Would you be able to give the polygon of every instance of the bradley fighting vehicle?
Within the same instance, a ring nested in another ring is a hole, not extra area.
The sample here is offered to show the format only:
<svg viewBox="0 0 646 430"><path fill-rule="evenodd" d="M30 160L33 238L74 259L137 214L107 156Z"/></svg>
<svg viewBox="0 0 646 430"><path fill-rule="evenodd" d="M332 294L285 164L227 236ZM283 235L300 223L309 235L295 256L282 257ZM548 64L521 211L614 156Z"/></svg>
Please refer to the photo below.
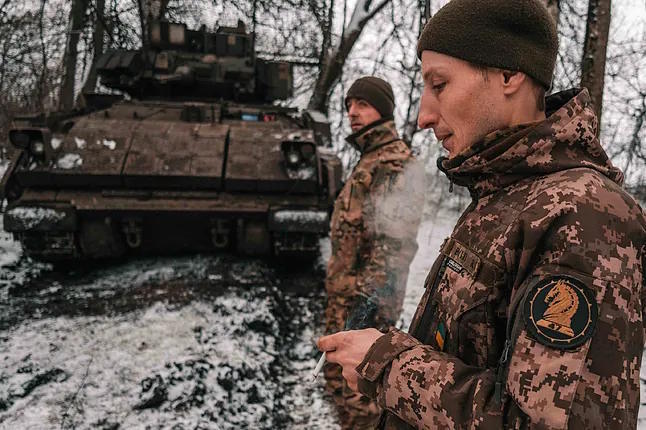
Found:
<svg viewBox="0 0 646 430"><path fill-rule="evenodd" d="M4 229L18 238L28 256L49 261L115 257L133 254L226 250L255 255L313 254L318 249L318 237L329 230L329 213L341 181L341 163L327 148L331 134L325 116L316 112L298 113L295 109L276 106L270 102L290 97L292 89L291 64L256 58L253 36L240 21L237 27L221 27L215 32L189 30L184 24L152 21L148 44L140 50L118 50L105 53L96 64L102 85L127 94L131 99L113 95L85 94L86 107L73 112L17 117L10 132L10 142L17 150L1 182L1 190L8 203L4 213Z"/></svg>

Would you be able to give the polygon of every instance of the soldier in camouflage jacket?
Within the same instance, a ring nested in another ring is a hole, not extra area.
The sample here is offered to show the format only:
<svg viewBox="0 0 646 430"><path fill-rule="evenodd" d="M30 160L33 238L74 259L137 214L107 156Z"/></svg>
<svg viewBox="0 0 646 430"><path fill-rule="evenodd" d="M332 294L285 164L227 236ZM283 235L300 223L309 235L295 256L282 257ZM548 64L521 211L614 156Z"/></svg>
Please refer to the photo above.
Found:
<svg viewBox="0 0 646 430"><path fill-rule="evenodd" d="M478 55L442 47L431 19L419 42L425 86L419 117L420 127L432 128L450 154L437 163L453 184L467 187L474 199L443 246L426 280L424 293L407 334L394 329L383 335L371 329L344 332L318 340L330 361L340 363L349 386L374 399L385 409L379 428L394 429L474 428L491 429L616 429L635 428L639 406L639 377L644 340L645 290L643 286L644 256L646 249L646 214L622 188L623 174L610 163L596 136L598 125L587 90L571 90L548 97L544 104L530 100L538 84L545 88L552 74L526 67L518 57L513 70L505 58L491 59L501 69L489 69L478 79ZM520 0L512 5L496 0L454 0L432 19L449 20L453 28L463 16L497 14L489 25L504 24L505 8L512 8L516 25L526 15L525 25L502 26L535 35L531 42L551 46L549 52L556 52L555 36L546 42L539 35L556 33L553 28L531 31L549 16L539 2ZM465 37L474 38L465 22ZM547 109L538 116L531 107ZM477 131L492 129L479 138Z"/></svg>
<svg viewBox="0 0 646 430"><path fill-rule="evenodd" d="M643 247L646 242L646 218L634 200L621 188L622 174L609 163L595 136L597 123L586 90L556 95L547 102L557 108L546 121L531 127L517 127L493 134L454 159L441 161L442 167L454 183L470 187L474 200L442 247L441 252L426 281L425 292L408 333L392 331L377 340L359 365L359 390L376 397L389 413L384 418L385 428L599 428L635 428L639 401L639 373L644 342L642 270Z"/></svg>
<svg viewBox="0 0 646 430"><path fill-rule="evenodd" d="M399 138L392 116L393 105L382 98L391 87L379 78L369 77L358 80L348 92L347 100L350 120L356 131L346 139L362 155L336 201L331 221L331 241L332 251L327 270L326 287L328 298L326 313L326 333L342 332L346 319L358 300L370 297L379 303L379 311L370 325L386 330L397 322L402 308L409 265L417 249L416 236L422 208L420 184L423 179L423 171L413 157L407 144ZM328 389L333 395L343 427L350 429L373 428L380 411L375 403L345 387L339 365L328 364L324 369ZM364 125L355 110L355 102L367 103L366 99L379 108L382 112L372 112L377 120ZM414 191L417 199L409 199L406 195Z"/></svg>

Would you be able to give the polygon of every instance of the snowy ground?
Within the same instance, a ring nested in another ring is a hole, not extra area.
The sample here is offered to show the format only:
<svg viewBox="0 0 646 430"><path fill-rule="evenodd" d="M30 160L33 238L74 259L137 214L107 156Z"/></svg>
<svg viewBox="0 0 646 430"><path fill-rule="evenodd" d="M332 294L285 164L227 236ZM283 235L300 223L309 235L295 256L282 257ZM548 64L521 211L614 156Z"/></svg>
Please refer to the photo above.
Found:
<svg viewBox="0 0 646 430"><path fill-rule="evenodd" d="M312 341L321 334L324 295L321 289L325 256L329 254L329 241L322 241L323 260L314 268L298 273L281 271L265 261L221 256L200 256L139 260L115 265L56 272L49 265L39 264L22 257L20 247L0 226L0 416L0 429L94 428L105 429L208 429L252 428L257 429L337 429L333 411L320 379L313 386L305 382L319 357ZM420 248L411 266L402 325L407 327L422 292L423 281L443 239L449 234L458 214L454 210L434 208L417 234ZM646 429L646 419L639 427Z"/></svg>

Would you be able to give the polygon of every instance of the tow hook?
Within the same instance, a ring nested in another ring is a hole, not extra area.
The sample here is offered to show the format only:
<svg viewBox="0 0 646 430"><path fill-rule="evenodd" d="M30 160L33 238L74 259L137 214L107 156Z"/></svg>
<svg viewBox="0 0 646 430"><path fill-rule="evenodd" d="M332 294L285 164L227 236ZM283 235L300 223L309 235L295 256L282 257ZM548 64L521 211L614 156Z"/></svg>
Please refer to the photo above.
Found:
<svg viewBox="0 0 646 430"><path fill-rule="evenodd" d="M125 235L125 239L127 244L130 248L137 248L141 245L142 239L142 230L140 222L132 219L129 219L124 222L123 228L122 228Z"/></svg>
<svg viewBox="0 0 646 430"><path fill-rule="evenodd" d="M212 220L212 226L210 230L212 242L215 248L222 249L227 247L229 243L229 235L230 231L229 224L227 220L220 219Z"/></svg>

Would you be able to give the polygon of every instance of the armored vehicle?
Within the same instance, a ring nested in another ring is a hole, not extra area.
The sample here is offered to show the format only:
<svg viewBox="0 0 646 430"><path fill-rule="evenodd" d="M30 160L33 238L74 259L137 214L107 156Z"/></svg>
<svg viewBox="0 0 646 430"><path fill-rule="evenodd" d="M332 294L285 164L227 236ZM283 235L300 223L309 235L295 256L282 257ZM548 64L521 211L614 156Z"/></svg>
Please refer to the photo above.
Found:
<svg viewBox="0 0 646 430"><path fill-rule="evenodd" d="M141 50L118 50L105 53L95 64L103 85L122 94L85 94L85 107L75 111L17 117L9 134L11 144L17 149L1 182L2 197L8 201L4 214L4 228L19 240L28 256L47 261L106 258L132 255L225 250L256 255L300 255L316 253L320 236L329 230L329 213L341 181L341 162L329 151L330 130L325 115L278 106L272 102L290 97L292 90L292 66L289 62L267 61L255 56L254 37L240 21L237 27L220 27L214 32L188 29L184 24L153 20L149 40Z"/></svg>

